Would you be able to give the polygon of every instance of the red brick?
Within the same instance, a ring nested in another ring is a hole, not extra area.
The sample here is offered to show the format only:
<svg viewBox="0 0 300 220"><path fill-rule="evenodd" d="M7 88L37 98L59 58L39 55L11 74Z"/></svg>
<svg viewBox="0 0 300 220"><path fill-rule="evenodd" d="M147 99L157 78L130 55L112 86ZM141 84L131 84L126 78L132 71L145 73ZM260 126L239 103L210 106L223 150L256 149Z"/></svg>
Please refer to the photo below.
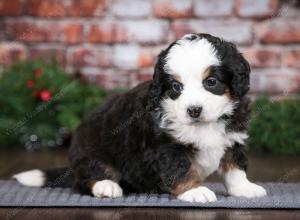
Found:
<svg viewBox="0 0 300 220"><path fill-rule="evenodd" d="M100 16L104 16L106 12L107 4L106 0L70 0L72 1L67 1L65 5L66 11L66 15L70 16L74 16L81 17L79 16L87 17L91 17L95 16L96 17Z"/></svg>
<svg viewBox="0 0 300 220"><path fill-rule="evenodd" d="M19 43L5 42L4 42L0 44L0 65L8 65L18 60L25 60L27 56L27 54L26 49L24 45Z"/></svg>
<svg viewBox="0 0 300 220"><path fill-rule="evenodd" d="M151 70L151 73L153 73L154 66L156 61L157 57L161 51L167 47L167 45L160 45L158 46L141 47L140 49L139 56L139 67L142 68L148 68L148 66Z"/></svg>
<svg viewBox="0 0 300 220"><path fill-rule="evenodd" d="M236 10L237 14L241 17L246 17L263 18L275 16L279 8L280 2L279 0L260 0L256 1L250 0L237 0L236 6Z"/></svg>
<svg viewBox="0 0 300 220"><path fill-rule="evenodd" d="M254 69L252 70L251 79L251 92L254 93L264 93L279 94L283 94L287 95L291 93L297 92L299 88L300 78L300 74L294 71L286 69L287 70L276 70L278 69L272 70L260 70Z"/></svg>
<svg viewBox="0 0 300 220"><path fill-rule="evenodd" d="M81 0L69 0L71 1L67 1L65 7L65 14L68 16L81 16Z"/></svg>
<svg viewBox="0 0 300 220"><path fill-rule="evenodd" d="M141 50L139 54L138 61L139 68L140 67L150 67L154 65L155 57L156 57L151 51L147 50Z"/></svg>
<svg viewBox="0 0 300 220"><path fill-rule="evenodd" d="M72 58L71 64L77 67L106 67L110 66L111 62L111 52L109 48L108 47L92 48L79 47L74 49L73 49L71 54Z"/></svg>
<svg viewBox="0 0 300 220"><path fill-rule="evenodd" d="M73 22L75 23L65 23L63 26L64 42L70 44L81 43L83 40L83 25L79 23Z"/></svg>
<svg viewBox="0 0 300 220"><path fill-rule="evenodd" d="M194 14L197 16L203 17L218 16L228 16L232 15L233 10L234 6L234 0L223 0L222 2L219 0L209 0L211 1L203 0L198 0L193 4L195 4L193 8L194 8Z"/></svg>
<svg viewBox="0 0 300 220"><path fill-rule="evenodd" d="M105 0L69 0L71 1L67 1L65 5L66 11L66 15L71 16L75 16L79 17L82 16L86 17L101 16L105 15L107 6L107 1Z"/></svg>
<svg viewBox="0 0 300 220"><path fill-rule="evenodd" d="M91 25L89 29L88 38L89 42L94 43L112 43L117 41L116 34L116 26L114 23L110 22L99 22L96 24L91 24Z"/></svg>
<svg viewBox="0 0 300 220"><path fill-rule="evenodd" d="M82 11L82 16L90 17L93 16L102 16L104 15L106 10L107 4L106 0L81 0L80 4Z"/></svg>
<svg viewBox="0 0 300 220"><path fill-rule="evenodd" d="M154 14L158 17L169 18L173 18L188 17L192 16L192 1L190 0L183 0L185 1L179 0L154 0L154 7L153 5L154 10Z"/></svg>
<svg viewBox="0 0 300 220"><path fill-rule="evenodd" d="M29 0L28 3L28 13L31 15L35 16L52 17L60 17L65 15L65 9L64 2L60 0Z"/></svg>
<svg viewBox="0 0 300 220"><path fill-rule="evenodd" d="M72 16L76 17L77 15L77 17L81 16L81 10L80 6L79 6L75 4L71 6L66 8L66 13L68 16Z"/></svg>
<svg viewBox="0 0 300 220"><path fill-rule="evenodd" d="M260 68L269 67L280 67L281 65L281 54L280 49L276 49L258 48L248 48L243 51L243 54L248 61L252 67L262 67Z"/></svg>
<svg viewBox="0 0 300 220"><path fill-rule="evenodd" d="M19 16L23 14L24 6L24 0L0 0L0 16Z"/></svg>
<svg viewBox="0 0 300 220"><path fill-rule="evenodd" d="M300 48L296 49L294 49L288 50L286 54L283 57L283 62L284 66L299 68L300 68Z"/></svg>
<svg viewBox="0 0 300 220"><path fill-rule="evenodd" d="M32 59L37 59L41 58L46 59L50 59L55 58L59 64L63 65L63 67L66 63L66 53L65 49L61 48L49 47L34 47L29 49L29 58Z"/></svg>
<svg viewBox="0 0 300 220"><path fill-rule="evenodd" d="M82 41L83 35L83 25L77 22L76 23L68 22L63 22L32 20L23 20L21 21L7 21L6 25L7 27L7 32L9 39L13 40L17 40L27 42L63 42L72 44L73 43L78 43Z"/></svg>
<svg viewBox="0 0 300 220"><path fill-rule="evenodd" d="M300 43L300 28L299 21L295 20L275 20L271 21L267 21L256 25L255 29L255 33L261 42L269 44L275 43L276 44Z"/></svg>
<svg viewBox="0 0 300 220"><path fill-rule="evenodd" d="M7 21L6 25L7 29L7 32L9 39L27 42L38 42L49 41L53 41L57 39L59 29L58 26L47 22L45 22L47 23L30 20L24 20L20 21Z"/></svg>
<svg viewBox="0 0 300 220"><path fill-rule="evenodd" d="M252 27L251 23L242 21L241 22L233 21L210 21L189 20L187 21L177 21L173 22L172 27L174 31L176 38L180 38L186 34L191 33L207 33L224 38L226 40L231 41L238 44L244 45L252 43Z"/></svg>

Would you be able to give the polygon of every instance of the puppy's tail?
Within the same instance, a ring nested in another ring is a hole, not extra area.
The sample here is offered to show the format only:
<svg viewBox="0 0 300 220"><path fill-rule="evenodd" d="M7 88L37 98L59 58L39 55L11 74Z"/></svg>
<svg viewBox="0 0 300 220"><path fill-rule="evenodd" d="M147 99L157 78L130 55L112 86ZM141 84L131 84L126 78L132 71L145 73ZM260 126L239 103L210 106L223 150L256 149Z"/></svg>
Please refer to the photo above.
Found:
<svg viewBox="0 0 300 220"><path fill-rule="evenodd" d="M71 187L73 184L74 180L74 176L71 168L59 168L57 169L45 170L41 170L37 169L33 170L25 171L14 175L12 178L17 180L20 183L26 186L37 187Z"/></svg>

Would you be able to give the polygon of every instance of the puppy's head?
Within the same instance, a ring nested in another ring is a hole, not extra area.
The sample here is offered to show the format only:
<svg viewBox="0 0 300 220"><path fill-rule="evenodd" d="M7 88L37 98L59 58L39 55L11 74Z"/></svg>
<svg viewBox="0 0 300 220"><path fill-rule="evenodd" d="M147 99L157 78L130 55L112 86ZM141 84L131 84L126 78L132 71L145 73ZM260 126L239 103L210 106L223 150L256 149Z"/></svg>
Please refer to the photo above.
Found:
<svg viewBox="0 0 300 220"><path fill-rule="evenodd" d="M246 94L249 89L249 77L250 69L249 65L233 44L207 34L189 34L171 44L168 48L160 53L155 69L153 83L150 92L152 96L165 112L164 116L167 120L183 124L194 124L208 122L214 122L218 120L223 116L233 114L235 106L242 97Z"/></svg>

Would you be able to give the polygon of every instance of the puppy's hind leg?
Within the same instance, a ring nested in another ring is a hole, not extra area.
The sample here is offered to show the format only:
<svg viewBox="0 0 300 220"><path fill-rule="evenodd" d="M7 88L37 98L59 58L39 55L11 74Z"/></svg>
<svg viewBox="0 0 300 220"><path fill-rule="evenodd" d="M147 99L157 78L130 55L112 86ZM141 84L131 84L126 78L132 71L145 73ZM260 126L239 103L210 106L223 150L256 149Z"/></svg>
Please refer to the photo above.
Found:
<svg viewBox="0 0 300 220"><path fill-rule="evenodd" d="M115 169L111 166L103 163L99 161L90 161L82 163L75 168L75 172L76 178L75 186L80 192L90 194L96 197L101 198L105 197L112 198L117 198L123 196L123 191L119 184L120 178L120 173Z"/></svg>

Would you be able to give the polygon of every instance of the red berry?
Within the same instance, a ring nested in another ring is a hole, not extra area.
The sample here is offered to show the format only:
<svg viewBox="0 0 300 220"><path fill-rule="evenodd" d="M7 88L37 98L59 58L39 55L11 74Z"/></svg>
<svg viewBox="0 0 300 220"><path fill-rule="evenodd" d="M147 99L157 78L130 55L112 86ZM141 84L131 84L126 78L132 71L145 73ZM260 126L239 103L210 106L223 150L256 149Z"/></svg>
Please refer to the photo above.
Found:
<svg viewBox="0 0 300 220"><path fill-rule="evenodd" d="M51 92L47 90L41 90L39 93L39 98L43 101L47 101L51 100L52 96Z"/></svg>
<svg viewBox="0 0 300 220"><path fill-rule="evenodd" d="M26 84L27 86L27 88L33 88L35 83L33 80L28 80Z"/></svg>
<svg viewBox="0 0 300 220"><path fill-rule="evenodd" d="M34 75L37 77L41 76L43 74L43 70L40 68L38 68L34 70Z"/></svg>

